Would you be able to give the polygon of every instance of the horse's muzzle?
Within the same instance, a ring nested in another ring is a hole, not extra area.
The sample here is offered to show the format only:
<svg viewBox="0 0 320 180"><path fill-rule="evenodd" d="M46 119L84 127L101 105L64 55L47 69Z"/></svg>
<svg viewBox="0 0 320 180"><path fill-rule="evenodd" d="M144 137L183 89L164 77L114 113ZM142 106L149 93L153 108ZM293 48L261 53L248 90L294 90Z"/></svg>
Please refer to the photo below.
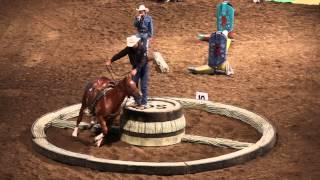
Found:
<svg viewBox="0 0 320 180"><path fill-rule="evenodd" d="M142 94L139 90L138 92L134 93L133 94L134 99L141 99L142 98Z"/></svg>

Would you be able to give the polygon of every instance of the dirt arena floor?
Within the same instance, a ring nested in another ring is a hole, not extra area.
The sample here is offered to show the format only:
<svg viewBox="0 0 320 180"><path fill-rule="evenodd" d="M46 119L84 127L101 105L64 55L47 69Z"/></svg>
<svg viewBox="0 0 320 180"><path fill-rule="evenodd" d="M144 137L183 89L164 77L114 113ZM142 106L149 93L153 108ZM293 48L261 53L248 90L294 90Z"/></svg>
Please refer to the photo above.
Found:
<svg viewBox="0 0 320 180"><path fill-rule="evenodd" d="M145 1L155 22L155 37L152 43L152 48L162 53L171 68L171 72L167 74L159 74L152 65L150 76L150 96L169 96L195 98L195 91L209 92L209 100L241 107L265 116L274 124L278 132L277 144L270 152L263 156L243 164L219 170L179 176L156 176L103 172L67 165L48 159L32 150L30 127L37 118L48 112L80 102L84 85L90 80L102 75L108 76L103 62L125 46L125 38L135 32L132 22L138 0L94 0L68 0L64 1L56 0L0 0L0 179L172 179L316 179L320 177L320 132L320 10L319 6L266 3L257 5L248 0L231 1L237 12L235 19L235 40L231 46L228 57L235 73L232 77L204 75L192 75L187 72L187 66L204 65L208 47L207 43L198 41L196 37L197 33L209 33L216 29L214 14L217 0L184 0L184 2L163 4L152 1ZM133 147L117 141L106 145L99 149L93 146L85 137L90 135L83 131L79 140L71 139L71 131L52 128L48 130L49 140L57 145L74 151L89 153L110 159L164 161L190 160L219 155L233 151L228 149L210 148L200 145L181 144L170 147L158 148L149 148ZM195 110L187 110L186 114L187 122L187 133L207 136L231 138L250 142L254 142L261 136L250 127L237 121ZM127 59L115 63L114 68L118 73L126 72L130 67Z"/></svg>

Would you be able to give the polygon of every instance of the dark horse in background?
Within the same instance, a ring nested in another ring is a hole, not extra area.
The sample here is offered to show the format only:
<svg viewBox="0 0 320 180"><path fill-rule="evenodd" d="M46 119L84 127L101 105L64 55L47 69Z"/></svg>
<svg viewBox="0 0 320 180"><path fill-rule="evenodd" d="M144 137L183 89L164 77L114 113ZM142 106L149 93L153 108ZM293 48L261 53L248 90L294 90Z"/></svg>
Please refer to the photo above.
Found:
<svg viewBox="0 0 320 180"><path fill-rule="evenodd" d="M96 146L100 147L102 145L103 139L107 134L112 124L114 117L120 113L120 109L121 105L126 97L132 96L135 98L141 98L140 92L136 84L132 79L131 75L129 74L119 82L115 82L105 77L101 77L90 83L86 86L84 94L82 99L82 103L77 121L76 126L71 136L77 137L79 125L82 120L85 109L89 109L90 113L95 116L102 129L102 133L95 137Z"/></svg>

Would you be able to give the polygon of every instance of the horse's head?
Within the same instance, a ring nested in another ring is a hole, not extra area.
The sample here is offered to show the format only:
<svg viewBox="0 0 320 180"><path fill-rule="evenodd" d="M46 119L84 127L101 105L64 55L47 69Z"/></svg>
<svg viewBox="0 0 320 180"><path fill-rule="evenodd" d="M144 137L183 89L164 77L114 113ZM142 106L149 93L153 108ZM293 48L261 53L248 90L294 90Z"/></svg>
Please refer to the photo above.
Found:
<svg viewBox="0 0 320 180"><path fill-rule="evenodd" d="M124 80L125 82L125 88L127 96L133 96L135 98L141 99L139 98L141 98L141 94L136 84L132 79L132 75L130 74L126 76Z"/></svg>

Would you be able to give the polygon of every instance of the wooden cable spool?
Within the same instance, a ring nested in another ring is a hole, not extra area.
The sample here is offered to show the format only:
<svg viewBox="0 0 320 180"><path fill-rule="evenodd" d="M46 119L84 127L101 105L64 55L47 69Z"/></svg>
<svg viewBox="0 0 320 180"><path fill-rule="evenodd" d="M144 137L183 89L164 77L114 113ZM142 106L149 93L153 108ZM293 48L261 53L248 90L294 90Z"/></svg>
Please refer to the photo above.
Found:
<svg viewBox="0 0 320 180"><path fill-rule="evenodd" d="M121 117L121 124L120 128L122 133L121 140L125 142L133 145L144 146L164 146L176 144L181 142L181 138L184 136L186 123L185 118L182 112L182 107L177 101L169 99L157 98L149 98L148 103L149 109L140 110L133 107L125 107Z"/></svg>

